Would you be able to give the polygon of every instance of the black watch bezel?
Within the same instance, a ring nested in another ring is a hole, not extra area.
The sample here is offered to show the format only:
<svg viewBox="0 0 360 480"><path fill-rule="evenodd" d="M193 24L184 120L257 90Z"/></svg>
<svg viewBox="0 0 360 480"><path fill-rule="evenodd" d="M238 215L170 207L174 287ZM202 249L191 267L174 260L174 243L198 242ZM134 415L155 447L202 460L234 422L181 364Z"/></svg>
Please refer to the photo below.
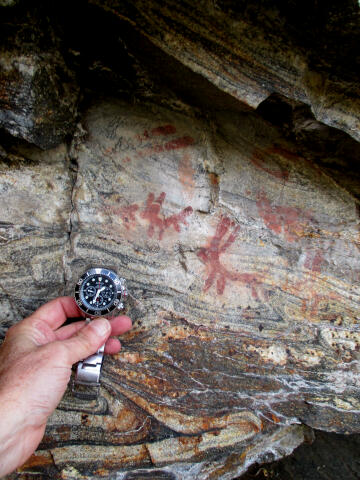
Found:
<svg viewBox="0 0 360 480"><path fill-rule="evenodd" d="M109 268L105 267L91 267L84 272L78 280L75 287L75 292L74 294L75 300L80 310L88 316L92 316L95 317L107 315L114 311L115 309L120 307L120 309L123 307L122 302L126 293L125 289L124 280L119 277L115 271ZM116 296L111 306L103 309L97 309L87 308L83 303L80 297L81 286L87 278L96 274L100 274L109 277L114 283L116 287Z"/></svg>

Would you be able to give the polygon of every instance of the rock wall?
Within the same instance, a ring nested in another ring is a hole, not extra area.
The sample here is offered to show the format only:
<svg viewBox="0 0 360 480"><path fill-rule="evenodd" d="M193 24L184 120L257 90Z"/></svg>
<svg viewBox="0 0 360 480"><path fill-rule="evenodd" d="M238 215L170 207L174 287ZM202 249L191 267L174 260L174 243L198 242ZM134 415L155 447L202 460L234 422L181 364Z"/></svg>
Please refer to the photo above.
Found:
<svg viewBox="0 0 360 480"><path fill-rule="evenodd" d="M100 398L96 401L77 400L68 391L49 423L42 444L26 465L9 478L21 478L120 479L233 479L253 465L283 457L305 441L312 442L312 428L339 433L359 433L359 277L360 267L358 143L352 126L358 113L356 102L347 110L346 122L329 110L326 122L347 129L352 136L318 122L304 103L312 103L298 93L289 99L277 75L282 75L271 50L268 57L255 55L258 39L239 41L237 22L223 12L221 23L209 19L215 10L204 3L197 8L209 7L207 18L198 14L196 24L216 36L218 43L224 37L248 52L248 66L266 58L272 67L262 66L278 91L256 107L270 92L254 94L254 81L235 70L231 74L240 85L248 81L248 97L241 96L239 86L228 96L164 54L137 33L125 31L126 40L133 39L131 51L122 49L124 71L104 54L99 61L92 49L76 50L78 37L59 36L55 42L68 70L73 71L73 92L81 91L76 115L69 109L68 133L58 129L47 144L48 133L29 124L26 131L15 127L31 117L26 107L22 119L15 117L11 101L2 110L0 193L2 202L0 232L2 267L0 271L2 330L51 298L71 293L79 274L92 262L115 266L128 281L130 296L127 308L135 327L122 338L123 351L105 360ZM226 90L218 62L228 71L227 58L215 57L213 65L199 45L189 53L185 34L172 41L181 20L188 24L196 13L183 3L172 23L164 14L165 6L122 3L120 16L146 35L157 44L192 68L200 51L216 85ZM89 15L98 14L103 43L115 36L119 3L106 2L106 10L89 5ZM56 25L49 12L51 38L66 29L62 16ZM143 17L162 30L162 43L146 30ZM6 9L7 20L24 16L22 4ZM295 54L279 34L282 59ZM4 66L0 80L8 95L13 91ZM44 10L28 10L31 26ZM18 54L10 53L12 68L19 68ZM16 85L26 91L28 83L19 76ZM106 35L108 14L114 23ZM72 94L61 101L76 103ZM262 7L265 17L272 11ZM241 65L233 58L233 69ZM42 43L37 48L49 51Z"/></svg>

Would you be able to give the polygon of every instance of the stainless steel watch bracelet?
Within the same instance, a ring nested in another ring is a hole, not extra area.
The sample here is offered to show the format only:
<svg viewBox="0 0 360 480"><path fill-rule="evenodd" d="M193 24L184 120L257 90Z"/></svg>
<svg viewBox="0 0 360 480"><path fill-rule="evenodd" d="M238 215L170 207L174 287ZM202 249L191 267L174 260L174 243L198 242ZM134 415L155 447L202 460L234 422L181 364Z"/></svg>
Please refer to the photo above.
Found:
<svg viewBox="0 0 360 480"><path fill-rule="evenodd" d="M72 387L72 391L75 397L85 399L93 399L97 398L99 391L101 370L103 362L105 343L98 350L95 354L91 355L78 363L77 365L75 377ZM89 323L92 319L87 318L85 323Z"/></svg>

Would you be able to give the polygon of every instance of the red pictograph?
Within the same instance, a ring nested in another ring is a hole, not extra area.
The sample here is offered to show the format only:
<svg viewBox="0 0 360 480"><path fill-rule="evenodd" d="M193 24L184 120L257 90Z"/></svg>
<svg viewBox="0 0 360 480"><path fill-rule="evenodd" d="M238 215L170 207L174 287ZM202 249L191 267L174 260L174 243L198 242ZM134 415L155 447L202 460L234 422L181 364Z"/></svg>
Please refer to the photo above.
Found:
<svg viewBox="0 0 360 480"><path fill-rule="evenodd" d="M323 252L320 250L316 250L314 251L308 251L306 255L306 258L304 264L305 268L306 268L314 272L316 272L320 273L321 271L321 267L324 261Z"/></svg>
<svg viewBox="0 0 360 480"><path fill-rule="evenodd" d="M163 144L159 143L136 151L136 156L139 157L149 156L158 153L166 152L185 148L195 143L195 141L192 137L188 136L184 136L171 140L170 140Z"/></svg>
<svg viewBox="0 0 360 480"><path fill-rule="evenodd" d="M130 228L135 226L136 222L136 217L135 215L139 208L138 204L133 204L126 206L120 206L116 205L105 205L105 211L112 215L116 216L120 216L126 229L130 231Z"/></svg>
<svg viewBox="0 0 360 480"><path fill-rule="evenodd" d="M177 232L181 232L180 224L187 225L186 219L193 211L191 206L185 208L178 214L174 214L168 217L161 214L162 206L166 196L165 192L162 192L156 199L154 193L149 193L145 206L140 214L141 218L145 219L149 222L148 233L149 238L153 236L156 229L158 230L159 240L161 240L165 231L171 227L173 227Z"/></svg>
<svg viewBox="0 0 360 480"><path fill-rule="evenodd" d="M150 132L146 129L141 136L141 134L136 135L136 139L140 141L149 139L150 138L154 136L158 136L169 135L176 133L176 127L170 124L166 124L154 128L150 130Z"/></svg>
<svg viewBox="0 0 360 480"><path fill-rule="evenodd" d="M220 257L234 242L241 227L237 225L227 217L223 216L220 220L216 228L215 235L211 238L207 247L201 247L197 254L207 268L207 277L205 282L204 291L207 292L216 280L216 289L218 294L223 295L227 281L234 282L240 282L245 284L251 288L252 296L257 299L259 298L258 293L258 288L261 283L260 275L255 274L231 272L221 263Z"/></svg>
<svg viewBox="0 0 360 480"><path fill-rule="evenodd" d="M163 233L163 225L164 221L160 213L166 194L163 192L155 199L154 193L149 193L146 202L146 204L143 210L140 214L141 218L146 219L149 223L148 232L148 236L152 237L154 233L156 227L159 231L159 238Z"/></svg>
<svg viewBox="0 0 360 480"><path fill-rule="evenodd" d="M176 127L170 124L165 124L167 125L163 125L153 128L150 132L152 136L163 135L168 135L176 133Z"/></svg>
<svg viewBox="0 0 360 480"><path fill-rule="evenodd" d="M119 213L123 221L126 228L129 229L132 224L132 226L135 224L136 220L135 214L139 208L140 207L136 204L130 204L132 205L122 207L119 209Z"/></svg>
<svg viewBox="0 0 360 480"><path fill-rule="evenodd" d="M309 213L304 211L299 208L275 205L272 205L263 191L258 196L257 205L258 211L264 222L267 227L277 234L282 234L288 242L292 242L296 241L298 237L304 230L304 224L309 222L310 218L311 218Z"/></svg>
<svg viewBox="0 0 360 480"><path fill-rule="evenodd" d="M114 204L108 205L105 202L104 209L111 215L118 216L122 219L122 223L128 231L136 227L139 221L139 217L145 220L145 223L148 224L147 233L149 238L153 237L157 231L159 240L162 240L165 232L170 229L174 229L177 233L181 233L181 225L187 226L187 217L193 213L193 208L189 206L183 209L178 213L166 217L162 212L163 204L166 196L166 192L161 192L159 196L155 198L155 194L151 192L148 195L146 202L142 206L136 203L123 206Z"/></svg>
<svg viewBox="0 0 360 480"><path fill-rule="evenodd" d="M303 315L312 320L326 319L330 320L335 318L339 316L339 311L331 307L331 304L341 305L341 297L335 292L329 292L326 294L320 294L317 292L312 292L309 298L302 298L302 307L301 311ZM344 309L344 306L341 307Z"/></svg>
<svg viewBox="0 0 360 480"><path fill-rule="evenodd" d="M139 158L146 156L150 156L154 154L176 150L183 149L195 143L195 139L188 135L186 135L168 140L164 142L163 138L176 134L176 127L170 124L165 125L161 125L150 130L144 130L143 135L139 134L134 137L139 144L135 149L135 156ZM145 142L145 146L141 145Z"/></svg>

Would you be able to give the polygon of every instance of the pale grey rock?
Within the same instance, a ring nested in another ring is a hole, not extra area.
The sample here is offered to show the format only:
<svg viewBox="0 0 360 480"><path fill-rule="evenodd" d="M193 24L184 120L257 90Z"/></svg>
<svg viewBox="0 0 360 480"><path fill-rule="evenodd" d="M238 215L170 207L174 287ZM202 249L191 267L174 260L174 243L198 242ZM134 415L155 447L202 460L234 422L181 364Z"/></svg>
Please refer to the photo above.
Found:
<svg viewBox="0 0 360 480"><path fill-rule="evenodd" d="M69 236L72 182L68 165L66 147L62 145L55 149L43 152L33 147L19 147L15 153L11 153L0 163L0 200L2 204L0 226L0 247L2 262L0 277L2 319L8 325L30 313L43 302L63 294L64 288L63 257Z"/></svg>

